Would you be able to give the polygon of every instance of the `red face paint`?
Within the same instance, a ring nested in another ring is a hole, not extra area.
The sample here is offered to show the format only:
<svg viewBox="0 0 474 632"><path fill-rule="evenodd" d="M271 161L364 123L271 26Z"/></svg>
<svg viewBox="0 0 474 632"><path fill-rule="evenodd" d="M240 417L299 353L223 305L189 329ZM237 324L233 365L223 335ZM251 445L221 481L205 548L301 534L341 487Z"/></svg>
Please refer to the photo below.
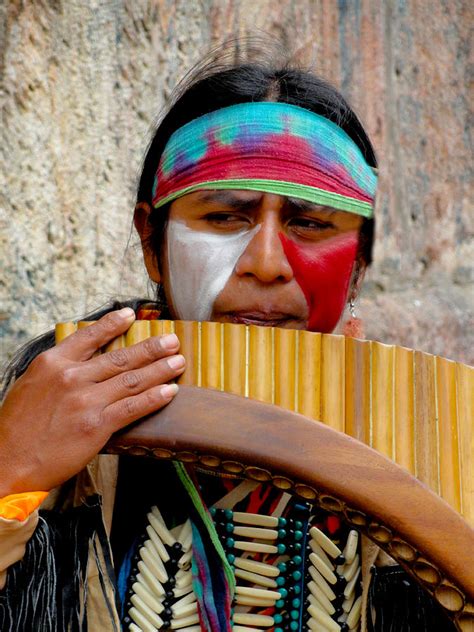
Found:
<svg viewBox="0 0 474 632"><path fill-rule="evenodd" d="M351 231L316 243L299 245L284 235L279 234L285 254L293 270L296 280L302 289L309 307L308 330L326 333L331 333L339 321L345 305L358 245L358 231Z"/></svg>

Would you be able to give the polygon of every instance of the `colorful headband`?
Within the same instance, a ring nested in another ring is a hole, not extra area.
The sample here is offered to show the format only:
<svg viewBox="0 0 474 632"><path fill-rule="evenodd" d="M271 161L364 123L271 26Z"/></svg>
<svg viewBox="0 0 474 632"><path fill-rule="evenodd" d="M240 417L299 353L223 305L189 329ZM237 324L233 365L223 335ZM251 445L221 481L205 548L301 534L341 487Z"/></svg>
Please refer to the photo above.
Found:
<svg viewBox="0 0 474 632"><path fill-rule="evenodd" d="M185 124L171 136L160 159L153 188L153 207L158 208L186 194L202 189L238 189L262 191L301 199L367 217L372 217L377 177L365 160L360 149L340 127L326 118L301 107L279 102L256 102L235 105L210 112Z"/></svg>

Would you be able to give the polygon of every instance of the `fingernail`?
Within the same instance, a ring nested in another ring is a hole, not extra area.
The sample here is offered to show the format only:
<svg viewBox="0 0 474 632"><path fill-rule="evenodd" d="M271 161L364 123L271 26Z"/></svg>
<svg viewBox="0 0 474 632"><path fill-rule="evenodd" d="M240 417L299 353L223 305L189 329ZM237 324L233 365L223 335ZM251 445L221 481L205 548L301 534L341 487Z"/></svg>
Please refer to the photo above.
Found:
<svg viewBox="0 0 474 632"><path fill-rule="evenodd" d="M168 364L170 368L175 370L180 369L184 366L185 362L184 356L182 355L175 355L177 356L173 356L167 360Z"/></svg>
<svg viewBox="0 0 474 632"><path fill-rule="evenodd" d="M162 396L166 399L170 399L174 397L177 393L179 389L178 385L174 383L170 384L167 384L163 386L161 392Z"/></svg>
<svg viewBox="0 0 474 632"><path fill-rule="evenodd" d="M123 318L124 319L129 319L135 316L135 313L133 309L129 307L126 307L121 309L117 312L119 316Z"/></svg>
<svg viewBox="0 0 474 632"><path fill-rule="evenodd" d="M171 349L176 347L179 343L178 337L174 334L167 334L167 335L161 337L161 344L164 349Z"/></svg>

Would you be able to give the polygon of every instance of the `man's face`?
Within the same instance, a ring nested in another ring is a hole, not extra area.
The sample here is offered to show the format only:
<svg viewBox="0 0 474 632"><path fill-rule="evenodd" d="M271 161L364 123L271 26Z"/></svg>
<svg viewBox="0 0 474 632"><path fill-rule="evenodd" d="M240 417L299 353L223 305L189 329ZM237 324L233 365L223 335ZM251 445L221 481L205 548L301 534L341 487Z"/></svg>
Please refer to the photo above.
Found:
<svg viewBox="0 0 474 632"><path fill-rule="evenodd" d="M185 195L171 204L161 263L161 276L171 314L174 318L276 326L326 332L332 331L339 320L346 302L354 267L362 218L354 214L315 205L303 200L265 193L239 190L206 190Z"/></svg>

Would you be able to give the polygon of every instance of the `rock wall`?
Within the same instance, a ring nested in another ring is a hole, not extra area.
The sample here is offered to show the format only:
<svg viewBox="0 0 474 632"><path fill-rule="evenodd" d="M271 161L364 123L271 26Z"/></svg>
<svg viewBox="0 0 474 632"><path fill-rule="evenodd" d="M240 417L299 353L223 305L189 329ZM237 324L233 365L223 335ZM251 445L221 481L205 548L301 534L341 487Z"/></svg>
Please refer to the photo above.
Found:
<svg viewBox="0 0 474 632"><path fill-rule="evenodd" d="M0 131L1 352L4 359L21 343L61 320L76 317L116 296L137 296L150 292L131 225L134 189L142 155L150 136L150 128L176 82L209 48L228 38L259 31L292 49L294 56L337 85L349 99L367 127L378 151L381 175L375 260L366 282L360 306L368 337L422 349L474 364L474 294L472 180L472 152L468 124L471 102L468 91L469 28L474 16L470 0L211 0L10 0L0 5L0 55L2 124Z"/></svg>

